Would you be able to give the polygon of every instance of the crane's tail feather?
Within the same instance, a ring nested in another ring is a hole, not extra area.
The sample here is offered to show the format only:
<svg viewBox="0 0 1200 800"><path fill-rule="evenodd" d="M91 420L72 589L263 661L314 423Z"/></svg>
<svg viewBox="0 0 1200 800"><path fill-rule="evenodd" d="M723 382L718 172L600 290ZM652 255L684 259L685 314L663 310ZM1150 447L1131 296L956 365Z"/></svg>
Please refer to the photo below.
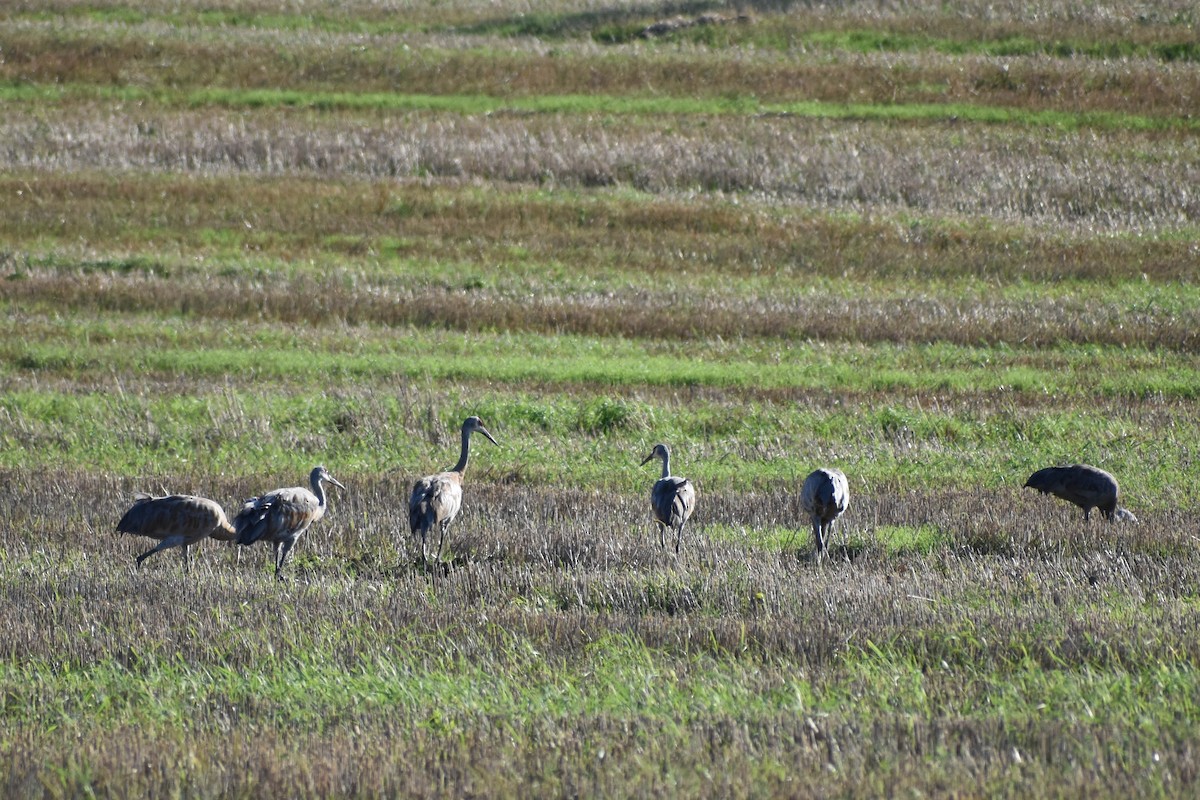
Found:
<svg viewBox="0 0 1200 800"><path fill-rule="evenodd" d="M250 498L245 504L233 521L234 539L239 545L249 545L263 538L269 530L269 517L273 507L269 504L257 505L258 498Z"/></svg>
<svg viewBox="0 0 1200 800"><path fill-rule="evenodd" d="M431 533L437 526L437 513L434 505L429 498L425 497L410 507L410 530L413 538L419 538L422 563L428 563L428 541Z"/></svg>

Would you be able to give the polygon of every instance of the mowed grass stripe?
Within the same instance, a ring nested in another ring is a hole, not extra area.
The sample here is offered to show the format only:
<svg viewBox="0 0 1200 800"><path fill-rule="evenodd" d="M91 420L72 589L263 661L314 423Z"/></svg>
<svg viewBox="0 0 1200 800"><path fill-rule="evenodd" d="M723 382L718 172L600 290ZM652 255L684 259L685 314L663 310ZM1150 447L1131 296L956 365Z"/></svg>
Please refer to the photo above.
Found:
<svg viewBox="0 0 1200 800"><path fill-rule="evenodd" d="M1073 720L1085 717L1090 725L1109 726L1135 716L1147 724L1169 724L1182 703L1192 717L1200 676L1185 660L1146 666L1146 673L1082 668L1048 671L1029 658L990 667L986 675L967 668L971 680L960 690L954 677L929 678L927 666L900 646L870 643L848 649L838 666L815 685L798 670L759 670L750 664L695 655L689 659L658 651L631 637L614 635L590 645L581 657L566 663L551 663L517 641L498 656L504 669L442 654L416 640L390 651L367 654L357 669L338 664L333 657L287 658L247 669L212 662L189 666L151 656L132 669L112 660L65 670L61 664L32 663L0 665L0 685L5 691L4 718L65 728L112 724L133 716L155 723L221 726L221 711L232 706L281 726L323 726L338 717L382 712L442 726L449 734L481 716L506 719L516 728L543 717L591 717L602 715L631 720L646 715L666 720L714 718L760 719L782 712L832 714L871 720L885 718L899 708L910 714ZM877 689L857 697L861 685ZM1078 710L1091 703L1095 707L1085 715Z"/></svg>
<svg viewBox="0 0 1200 800"><path fill-rule="evenodd" d="M190 90L150 90L132 86L114 87L79 85L11 84L0 88L0 102L37 104L95 100L144 103L152 102L171 107L268 108L298 108L322 111L449 112L471 115L511 113L652 116L753 116L772 115L837 120L892 120L900 122L935 122L946 121L1053 128L1063 130L1087 128L1135 131L1200 129L1200 119L1190 117L1154 116L1099 111L1074 113L955 103L941 104L879 104L808 101L766 104L752 97L639 97L604 95L543 95L528 97L502 97L486 95L438 95L379 92L329 92L268 89L209 88Z"/></svg>
<svg viewBox="0 0 1200 800"><path fill-rule="evenodd" d="M1116 347L1085 346L1033 351L1008 347L976 348L947 344L911 345L762 340L728 345L548 334L470 333L416 328L378 331L318 329L316 337L299 335L290 344L255 342L233 346L181 339L172 321L165 321L160 334L131 341L104 322L95 331L106 343L25 342L21 331L7 331L8 344L0 348L0 370L8 374L108 375L113 369L177 376L251 375L261 380L287 380L309 385L333 379L377 380L395 378L573 385L824 390L857 393L932 391L968 395L983 393L1048 393L1065 397L1140 397L1158 395L1184 399L1200 397L1200 372L1195 357Z"/></svg>

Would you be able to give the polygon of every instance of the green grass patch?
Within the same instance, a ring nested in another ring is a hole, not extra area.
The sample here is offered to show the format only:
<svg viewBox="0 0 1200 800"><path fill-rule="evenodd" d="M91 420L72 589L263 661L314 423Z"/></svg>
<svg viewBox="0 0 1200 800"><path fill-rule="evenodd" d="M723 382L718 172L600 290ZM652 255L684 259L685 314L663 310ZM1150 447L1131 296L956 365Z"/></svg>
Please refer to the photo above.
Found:
<svg viewBox="0 0 1200 800"><path fill-rule="evenodd" d="M208 107L253 109L300 108L326 112L357 111L419 112L434 111L476 115L510 112L565 115L594 114L624 116L740 116L777 115L836 120L886 120L902 122L954 121L998 125L1014 125L1072 130L1087 128L1136 131L1192 130L1200 123L1188 117L1142 115L1107 111L1070 112L952 103L908 103L884 104L811 101L785 102L762 102L753 97L635 97L604 95L551 95L501 97L484 95L427 95L381 92L321 92L279 89L204 88L180 91L134 87L112 87L11 84L0 87L0 102L54 103L92 99L126 102L152 102L168 106L199 108Z"/></svg>
<svg viewBox="0 0 1200 800"><path fill-rule="evenodd" d="M0 353L13 368L35 372L105 373L118 368L175 376L211 377L242 375L257 379L297 381L311 385L331 379L378 380L397 375L412 379L693 388L831 390L855 393L981 392L1064 396L1137 397L1160 395L1183 399L1200 398L1200 373L1190 356L1121 350L1120 357L1131 368L1124 373L1102 370L1117 355L1114 348L1077 346L1031 352L1008 348L984 349L937 344L928 346L852 345L831 349L823 343L759 340L713 346L698 354L688 342L613 339L581 336L522 335L409 330L400 337L385 329L365 329L328 349L283 326L253 326L236 343L221 347L212 337L222 337L225 327L185 326L166 318L161 322L148 321L118 333L123 343L21 342L12 337ZM913 434L952 442L976 436L969 425L913 410L882 408L874 425L886 436ZM579 427L595 430L629 427L637 414L626 402L599 400L578 416ZM89 328L103 335L111 330L111 320L71 321L80 338L90 338ZM1076 373L1098 373L1087 386L1079 384ZM70 333L55 322L41 335ZM156 349L165 340L175 349ZM533 408L518 413L545 414Z"/></svg>
<svg viewBox="0 0 1200 800"><path fill-rule="evenodd" d="M502 720L517 734L534 719L600 716L632 721L644 716L680 721L712 715L769 715L780 711L779 698L804 694L803 686L779 686L766 696L758 695L746 666L699 656L682 662L629 637L615 634L590 644L575 662L550 662L516 639L489 664L477 663L417 639L400 648L368 655L351 667L330 661L331 653L318 651L253 668L223 666L215 660L191 665L168 658L142 658L133 666L112 659L82 666L32 662L0 664L0 720L64 732L97 730L132 720L213 731L220 725L212 710L234 707L281 728L305 728L318 733L365 713L386 713L449 736L461 735L480 717Z"/></svg>
<svg viewBox="0 0 1200 800"><path fill-rule="evenodd" d="M873 541L881 545L889 555L896 556L904 554L927 555L954 542L954 535L931 525L921 525L919 526L879 526L874 528L871 533Z"/></svg>

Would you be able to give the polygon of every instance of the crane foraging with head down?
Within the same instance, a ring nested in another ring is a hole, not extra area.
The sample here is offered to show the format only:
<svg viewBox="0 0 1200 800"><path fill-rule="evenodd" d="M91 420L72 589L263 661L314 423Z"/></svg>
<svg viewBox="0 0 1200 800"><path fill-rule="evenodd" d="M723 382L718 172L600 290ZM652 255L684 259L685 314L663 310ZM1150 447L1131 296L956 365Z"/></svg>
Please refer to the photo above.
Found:
<svg viewBox="0 0 1200 800"><path fill-rule="evenodd" d="M428 563L427 544L429 535L436 527L440 533L436 561L440 563L445 540L446 530L460 511L463 496L462 487L464 475L469 459L471 435L477 431L498 447L497 443L478 416L471 416L464 420L461 431L461 447L459 461L448 470L421 478L414 485L409 502L409 517L411 534L420 537L422 563Z"/></svg>
<svg viewBox="0 0 1200 800"><path fill-rule="evenodd" d="M1134 514L1118 504L1119 487L1115 478L1109 473L1092 465L1077 464L1069 466L1049 467L1036 471L1026 480L1025 487L1035 489L1042 493L1049 493L1083 508L1085 520L1089 519L1091 509L1099 508L1107 520L1136 521Z"/></svg>
<svg viewBox="0 0 1200 800"><path fill-rule="evenodd" d="M316 466L310 474L311 491L303 487L281 488L247 500L233 522L238 544L248 545L261 540L273 543L276 578L280 575L288 554L298 538L306 532L311 525L323 517L327 509L327 499L323 483L327 482L340 488L346 488L331 475L324 466Z"/></svg>
<svg viewBox="0 0 1200 800"><path fill-rule="evenodd" d="M848 482L845 475L840 470L828 468L819 468L808 475L801 489L801 505L810 516L818 556L827 552L834 521L847 509L849 501ZM843 547L847 543L843 525L842 530Z"/></svg>
<svg viewBox="0 0 1200 800"><path fill-rule="evenodd" d="M666 444L659 443L654 446L651 452L640 464L644 465L656 457L662 459L662 476L653 486L651 492L651 506L660 534L660 546L666 548L665 534L668 527L676 531L675 552L679 554L683 528L694 511L696 500L696 490L690 479L670 475L670 451Z"/></svg>
<svg viewBox="0 0 1200 800"><path fill-rule="evenodd" d="M220 504L207 498L187 495L175 495L156 497L139 493L133 505L123 516L117 525L117 532L139 535L159 540L159 544L137 556L136 565L139 570L143 561L155 553L175 547L182 548L182 559L185 571L190 567L188 547L208 537L224 541L232 540L235 532Z"/></svg>

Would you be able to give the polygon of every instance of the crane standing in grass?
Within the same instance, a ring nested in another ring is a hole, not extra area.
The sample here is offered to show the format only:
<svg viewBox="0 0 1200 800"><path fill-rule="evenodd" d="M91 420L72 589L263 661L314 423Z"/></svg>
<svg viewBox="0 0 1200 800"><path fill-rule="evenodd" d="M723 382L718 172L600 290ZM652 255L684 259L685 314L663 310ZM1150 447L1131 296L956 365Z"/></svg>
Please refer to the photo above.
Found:
<svg viewBox="0 0 1200 800"><path fill-rule="evenodd" d="M306 532L311 525L323 517L327 509L327 501L324 485L325 481L344 490L345 487L331 475L324 466L316 466L310 474L311 491L303 487L281 488L247 500L233 522L238 544L249 545L260 540L268 541L273 544L276 578L280 575L288 554L298 538Z"/></svg>
<svg viewBox="0 0 1200 800"><path fill-rule="evenodd" d="M445 540L446 529L459 513L462 501L462 482L469 458L471 434L479 432L495 445L499 446L478 416L470 416L463 423L461 431L461 450L458 462L448 470L422 478L415 483L409 502L409 518L412 535L420 537L422 562L428 564L427 543L429 535L436 527L439 531L439 540L436 561L440 563Z"/></svg>
<svg viewBox="0 0 1200 800"><path fill-rule="evenodd" d="M802 487L801 496L801 506L810 515L818 556L826 553L831 535L833 524L847 509L849 501L848 479L839 469L821 468L809 473ZM842 530L843 547L847 544L843 525Z"/></svg>
<svg viewBox="0 0 1200 800"><path fill-rule="evenodd" d="M137 556L136 565L139 570L143 561L155 553L175 547L181 547L184 570L190 567L188 547L207 537L225 541L233 539L235 532L220 504L207 498L185 495L154 497L139 492L133 505L123 516L117 525L117 532L139 535L159 540L159 544Z"/></svg>
<svg viewBox="0 0 1200 800"><path fill-rule="evenodd" d="M1085 520L1089 519L1091 509L1099 508L1107 520L1136 521L1134 514L1118 504L1119 487L1115 478L1109 473L1096 467L1084 464L1076 464L1071 466L1049 467L1036 471L1026 480L1025 487L1035 489L1044 494L1048 493L1077 505L1084 510Z"/></svg>
<svg viewBox="0 0 1200 800"><path fill-rule="evenodd" d="M696 490L690 479L670 475L670 451L666 444L659 443L654 446L651 452L640 464L644 465L656 457L662 459L662 476L653 486L651 492L651 505L655 519L659 526L660 546L666 548L665 535L667 528L675 529L676 534L675 552L679 554L683 528L694 511L696 500Z"/></svg>

